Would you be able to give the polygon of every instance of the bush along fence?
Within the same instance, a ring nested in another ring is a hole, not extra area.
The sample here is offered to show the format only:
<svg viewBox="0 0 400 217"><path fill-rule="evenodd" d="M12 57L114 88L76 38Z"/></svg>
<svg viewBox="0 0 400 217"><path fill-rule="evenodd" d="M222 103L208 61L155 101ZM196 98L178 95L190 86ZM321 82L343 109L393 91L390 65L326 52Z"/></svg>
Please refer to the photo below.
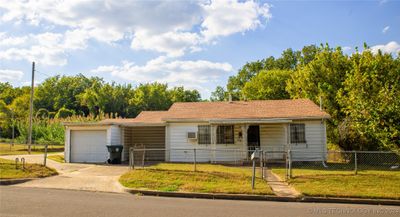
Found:
<svg viewBox="0 0 400 217"><path fill-rule="evenodd" d="M145 168L147 166L162 162L179 163L189 163L193 164L193 170L196 171L197 165L205 163L238 166L245 166L250 169L254 162L260 172L258 174L265 179L266 175L266 170L277 169L285 169L285 179L290 179L296 176L296 170L312 170L329 171L332 173L338 173L347 172L356 174L360 171L367 170L400 171L400 153L385 151L326 151L316 152L292 150L280 151L265 149L254 149L250 150L234 149L174 149L159 149L143 148L145 146L138 146L142 148L136 148L131 147L126 153L125 159L127 159L131 168L140 167ZM250 158L254 152L256 156L255 160Z"/></svg>

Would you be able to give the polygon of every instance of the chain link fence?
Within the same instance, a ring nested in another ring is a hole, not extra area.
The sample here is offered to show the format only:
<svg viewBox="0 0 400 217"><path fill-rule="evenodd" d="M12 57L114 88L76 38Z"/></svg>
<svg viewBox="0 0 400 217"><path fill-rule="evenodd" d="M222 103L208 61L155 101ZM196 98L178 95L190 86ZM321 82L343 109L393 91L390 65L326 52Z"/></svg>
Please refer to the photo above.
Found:
<svg viewBox="0 0 400 217"><path fill-rule="evenodd" d="M129 162L130 166L141 166L143 167L163 162L178 163L201 163L220 164L241 166L251 164L250 155L254 152L245 150L235 149L168 149L153 149L137 148L139 149L130 148L129 153Z"/></svg>
<svg viewBox="0 0 400 217"><path fill-rule="evenodd" d="M328 171L332 173L338 173L347 172L356 174L360 171L369 170L392 171L400 171L400 154L396 152L370 151L329 151L321 152L286 150L269 150L257 149L254 151L250 150L234 149L213 149L209 148L197 149L161 149L129 148L129 164L131 168L140 167L144 168L161 162L176 163L188 163L193 164L193 169L196 170L196 164L218 164L251 168L252 162L251 156L255 151L257 157L254 160L260 175L265 178L266 174L266 170L280 169L285 171L285 178L288 179L295 177L297 172L303 172L307 170L316 172L321 171Z"/></svg>
<svg viewBox="0 0 400 217"><path fill-rule="evenodd" d="M287 180L301 174L305 174L312 171L317 172L317 171L341 174L345 172L350 173L357 174L361 171L373 170L380 171L400 171L400 154L396 152L374 151L338 151L316 152L294 151L288 151L287 158ZM325 156L321 161L300 160L297 156L306 155Z"/></svg>

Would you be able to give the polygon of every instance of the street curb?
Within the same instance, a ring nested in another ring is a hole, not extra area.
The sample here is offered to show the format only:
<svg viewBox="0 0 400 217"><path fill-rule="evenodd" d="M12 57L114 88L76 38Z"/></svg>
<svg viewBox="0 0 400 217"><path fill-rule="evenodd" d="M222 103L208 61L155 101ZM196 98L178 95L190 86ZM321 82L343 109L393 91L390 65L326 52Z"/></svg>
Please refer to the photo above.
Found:
<svg viewBox="0 0 400 217"><path fill-rule="evenodd" d="M11 185L18 184L26 182L37 179L38 178L25 178L21 179L0 179L0 185Z"/></svg>
<svg viewBox="0 0 400 217"><path fill-rule="evenodd" d="M326 203L337 203L358 204L379 205L391 205L400 206L400 200L384 199L377 199L357 198L343 198L337 197L339 198L333 197L318 197L302 196L304 197L300 198L301 202L305 202Z"/></svg>
<svg viewBox="0 0 400 217"><path fill-rule="evenodd" d="M174 192L168 192L145 190L141 190L125 188L124 191L133 194L141 194L151 196L175 197L186 198L214 199L239 200L267 201L290 202L320 203L336 203L359 204L382 205L391 205L400 206L400 200L380 199L351 198L345 198L323 197L317 197L303 196L295 198L296 197L282 197L271 195L256 195L234 194L205 193Z"/></svg>
<svg viewBox="0 0 400 217"><path fill-rule="evenodd" d="M269 201L275 201L290 202L294 202L298 200L297 198L291 197L279 197L271 195L257 195L235 194L231 194L209 193L200 193L178 192L165 192L159 191L143 190L129 189L125 188L124 190L129 193L134 194L140 194L154 196L174 197L187 198L191 198L212 199L216 199L239 200L246 200Z"/></svg>

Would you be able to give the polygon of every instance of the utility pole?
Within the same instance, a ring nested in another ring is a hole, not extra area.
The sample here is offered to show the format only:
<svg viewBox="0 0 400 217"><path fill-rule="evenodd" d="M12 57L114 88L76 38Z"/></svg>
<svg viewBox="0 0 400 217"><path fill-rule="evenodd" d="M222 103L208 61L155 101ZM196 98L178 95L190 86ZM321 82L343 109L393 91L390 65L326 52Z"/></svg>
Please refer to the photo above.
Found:
<svg viewBox="0 0 400 217"><path fill-rule="evenodd" d="M28 145L28 153L31 154L32 135L32 123L33 109L33 105L34 87L34 80L35 66L35 62L32 62L32 77L31 84L30 101L30 109L29 124L29 128Z"/></svg>

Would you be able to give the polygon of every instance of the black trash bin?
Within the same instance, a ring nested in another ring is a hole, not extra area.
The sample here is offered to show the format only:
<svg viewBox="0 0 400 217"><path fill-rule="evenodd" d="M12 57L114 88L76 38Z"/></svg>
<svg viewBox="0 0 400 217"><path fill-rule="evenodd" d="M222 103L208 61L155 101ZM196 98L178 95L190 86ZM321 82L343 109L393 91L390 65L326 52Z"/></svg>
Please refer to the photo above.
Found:
<svg viewBox="0 0 400 217"><path fill-rule="evenodd" d="M110 145L112 146L107 146L108 151L110 155L109 160L108 158L108 163L113 164L121 164L121 153L122 155L123 146L121 145Z"/></svg>

